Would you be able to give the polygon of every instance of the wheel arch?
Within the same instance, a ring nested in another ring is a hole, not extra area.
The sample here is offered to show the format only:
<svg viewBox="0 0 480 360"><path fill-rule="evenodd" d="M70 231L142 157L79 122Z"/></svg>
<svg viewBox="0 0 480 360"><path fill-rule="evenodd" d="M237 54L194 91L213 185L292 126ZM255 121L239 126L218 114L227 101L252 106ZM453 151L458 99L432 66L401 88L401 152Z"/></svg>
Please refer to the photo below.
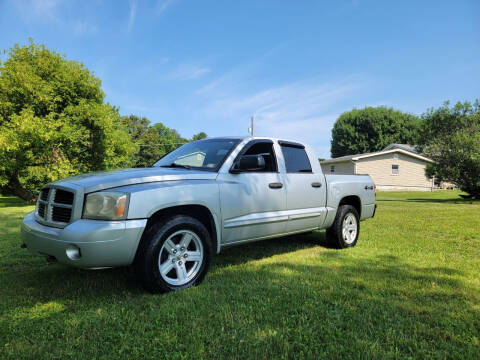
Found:
<svg viewBox="0 0 480 360"><path fill-rule="evenodd" d="M360 197L356 195L350 195L342 198L339 203L338 206L339 207L343 205L349 205L353 206L356 210L359 216L360 219L361 217L361 212L362 206Z"/></svg>
<svg viewBox="0 0 480 360"><path fill-rule="evenodd" d="M190 204L188 205L181 205L171 206L160 209L155 212L148 218L144 233L145 234L152 225L163 219L177 215L184 215L193 217L202 223L208 229L212 241L211 248L212 254L218 253L219 245L219 239L217 219L209 208L203 205L195 204Z"/></svg>

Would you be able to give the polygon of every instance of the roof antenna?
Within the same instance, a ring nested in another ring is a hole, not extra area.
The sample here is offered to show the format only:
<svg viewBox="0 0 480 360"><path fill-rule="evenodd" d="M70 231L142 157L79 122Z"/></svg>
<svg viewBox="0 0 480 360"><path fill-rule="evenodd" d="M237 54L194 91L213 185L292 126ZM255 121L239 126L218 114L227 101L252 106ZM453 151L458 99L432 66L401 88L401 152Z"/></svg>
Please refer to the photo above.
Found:
<svg viewBox="0 0 480 360"><path fill-rule="evenodd" d="M251 123L249 129L248 127L248 132L251 134L249 135L253 137L254 129L254 116L251 116Z"/></svg>

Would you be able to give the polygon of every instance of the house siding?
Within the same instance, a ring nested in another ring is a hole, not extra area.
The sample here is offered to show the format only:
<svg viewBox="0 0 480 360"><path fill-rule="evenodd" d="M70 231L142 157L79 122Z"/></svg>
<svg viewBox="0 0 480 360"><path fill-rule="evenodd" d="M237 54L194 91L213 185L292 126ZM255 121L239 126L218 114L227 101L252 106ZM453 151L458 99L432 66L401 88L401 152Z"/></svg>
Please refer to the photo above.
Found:
<svg viewBox="0 0 480 360"><path fill-rule="evenodd" d="M321 164L322 170L324 174L339 174L343 175L354 174L355 172L355 164L351 161L345 161L341 162L328 164ZM332 173L330 169L332 165L335 166L335 172Z"/></svg>
<svg viewBox="0 0 480 360"><path fill-rule="evenodd" d="M391 153L387 154L379 155L361 159L356 162L356 174L366 174L370 175L379 190L430 190L433 182L425 176L425 170L427 162L401 153ZM399 165L399 175L392 175L392 164ZM398 159L393 158L395 154L398 155Z"/></svg>

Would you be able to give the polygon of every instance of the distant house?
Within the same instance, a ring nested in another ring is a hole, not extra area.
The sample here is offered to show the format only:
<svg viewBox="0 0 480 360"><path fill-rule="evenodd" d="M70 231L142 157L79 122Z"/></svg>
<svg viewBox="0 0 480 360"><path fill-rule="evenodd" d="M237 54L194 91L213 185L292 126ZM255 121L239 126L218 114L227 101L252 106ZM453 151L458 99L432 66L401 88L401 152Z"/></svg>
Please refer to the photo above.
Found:
<svg viewBox="0 0 480 360"><path fill-rule="evenodd" d="M426 165L433 162L432 160L423 156L416 151L414 147L404 144L391 144L381 151L340 157L322 161L321 166L325 174L367 174L371 176L378 190L402 190L429 191L433 189L433 180L426 177L425 172Z"/></svg>

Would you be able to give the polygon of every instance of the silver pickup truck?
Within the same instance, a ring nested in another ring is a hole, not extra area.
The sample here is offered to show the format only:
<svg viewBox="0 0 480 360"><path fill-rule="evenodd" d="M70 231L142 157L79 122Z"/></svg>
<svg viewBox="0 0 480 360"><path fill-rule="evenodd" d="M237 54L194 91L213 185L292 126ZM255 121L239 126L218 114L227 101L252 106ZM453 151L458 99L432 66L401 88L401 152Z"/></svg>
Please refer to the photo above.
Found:
<svg viewBox="0 0 480 360"><path fill-rule="evenodd" d="M188 143L163 157L152 168L132 169L79 175L48 184L40 191L35 210L25 216L22 226L23 246L34 254L44 256L49 260L84 268L100 268L133 265L140 281L150 292L163 292L185 288L200 283L206 274L212 254L219 254L222 248L247 242L327 228L327 239L338 248L353 247L359 238L359 221L375 216L375 186L368 175L324 175L312 150L299 143L270 138L248 137L226 137L207 139Z"/></svg>

